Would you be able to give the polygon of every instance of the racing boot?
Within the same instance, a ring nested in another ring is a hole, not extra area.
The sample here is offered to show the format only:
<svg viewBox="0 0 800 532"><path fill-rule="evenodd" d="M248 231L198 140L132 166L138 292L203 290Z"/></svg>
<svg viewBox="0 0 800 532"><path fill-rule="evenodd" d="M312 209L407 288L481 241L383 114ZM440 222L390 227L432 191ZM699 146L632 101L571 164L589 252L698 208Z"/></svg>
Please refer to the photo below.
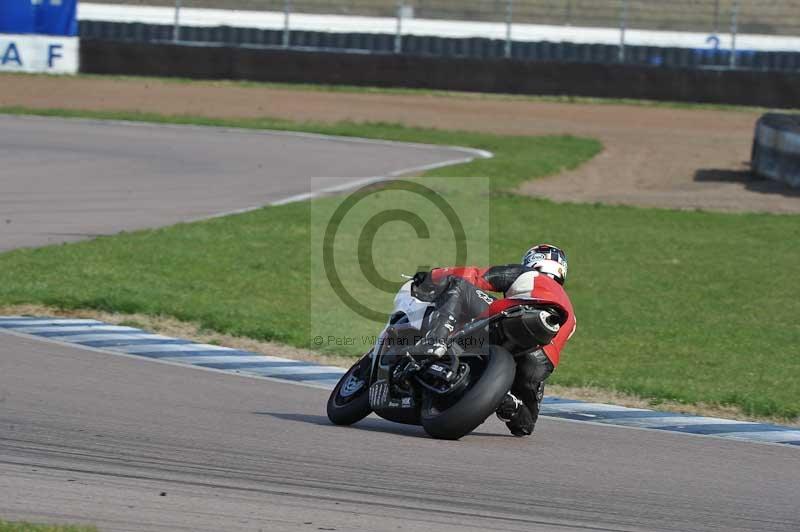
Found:
<svg viewBox="0 0 800 532"><path fill-rule="evenodd" d="M496 412L497 416L500 420L505 422L507 427L513 435L519 437L531 435L534 431L535 425L538 419L540 407L544 392L544 383L542 382L537 384L533 393L530 392L521 394L526 400L521 400L509 391Z"/></svg>
<svg viewBox="0 0 800 532"><path fill-rule="evenodd" d="M535 425L535 421L530 411L523 402L509 391L501 403L496 412L497 417L506 424L511 433L515 436L520 437L532 434Z"/></svg>

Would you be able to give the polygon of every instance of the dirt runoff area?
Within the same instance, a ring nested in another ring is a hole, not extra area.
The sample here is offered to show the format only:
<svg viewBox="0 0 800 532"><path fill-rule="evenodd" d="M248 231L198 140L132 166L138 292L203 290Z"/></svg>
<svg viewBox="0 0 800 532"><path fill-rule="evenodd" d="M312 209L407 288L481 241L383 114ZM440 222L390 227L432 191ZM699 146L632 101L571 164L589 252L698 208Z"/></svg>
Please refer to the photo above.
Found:
<svg viewBox="0 0 800 532"><path fill-rule="evenodd" d="M566 134L598 138L605 146L603 153L578 169L524 184L518 192L562 202L596 202L642 206L740 212L800 213L800 191L774 182L755 179L748 165L755 121L761 113L750 110L679 109L660 106L544 102L529 98L459 94L432 94L328 91L280 88L221 82L174 82L149 79L73 78L20 75L1 76L0 106L131 111L227 118L273 117L302 121L378 121L444 129L457 129L523 135Z"/></svg>

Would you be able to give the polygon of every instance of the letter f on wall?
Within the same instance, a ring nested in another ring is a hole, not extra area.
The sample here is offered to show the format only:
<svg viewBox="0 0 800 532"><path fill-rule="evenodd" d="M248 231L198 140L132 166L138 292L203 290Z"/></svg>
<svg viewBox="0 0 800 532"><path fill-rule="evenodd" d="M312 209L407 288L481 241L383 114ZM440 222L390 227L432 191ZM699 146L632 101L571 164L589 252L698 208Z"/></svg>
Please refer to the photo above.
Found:
<svg viewBox="0 0 800 532"><path fill-rule="evenodd" d="M50 44L48 50L48 65L51 69L53 67L54 59L61 58L62 56L60 52L64 47L60 44Z"/></svg>

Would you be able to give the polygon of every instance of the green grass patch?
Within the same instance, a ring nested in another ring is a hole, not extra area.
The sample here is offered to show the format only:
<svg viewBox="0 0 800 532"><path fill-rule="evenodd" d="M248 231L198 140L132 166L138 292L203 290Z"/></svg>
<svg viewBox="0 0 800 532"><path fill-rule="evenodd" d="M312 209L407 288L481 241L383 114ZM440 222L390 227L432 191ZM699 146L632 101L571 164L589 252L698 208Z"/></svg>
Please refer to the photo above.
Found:
<svg viewBox="0 0 800 532"><path fill-rule="evenodd" d="M578 332L567 349L564 363L552 380L564 386L597 386L639 396L688 403L703 402L737 406L752 415L794 418L800 415L800 348L796 316L800 310L800 288L795 278L800 257L797 244L800 233L799 217L749 214L726 214L583 205L563 205L525 198L508 198L496 203L491 254L496 261L508 260L531 239L553 240L562 244L571 254L569 289L578 317ZM534 224L518 213L529 212Z"/></svg>
<svg viewBox="0 0 800 532"><path fill-rule="evenodd" d="M409 128L387 124L298 124L269 120L216 120L113 113L90 113L92 117L296 130L477 147L495 152L496 158L430 172L438 177L483 176L492 178L490 259L494 263L515 262L533 241L550 241L566 247L572 263L568 287L578 315L578 332L567 349L553 382L571 386L595 386L659 400L739 406L747 414L793 418L800 414L800 354L796 316L800 315L800 290L796 281L800 224L796 216L689 212L594 205L565 205L502 193L522 181L571 168L592 157L601 148L595 141L566 137L515 137ZM311 212L339 199L327 198L311 202L272 207L234 216L46 248L14 251L0 255L0 304L38 303L69 309L88 308L129 313L160 314L197 322L209 330L309 347L313 325L309 320L311 293L309 243L312 239ZM375 331L375 324L353 321L332 301L330 317L344 331ZM410 236L408 226L397 225L381 239L407 245ZM364 345L325 345L332 352L358 355ZM429 251L432 264L452 261L452 251Z"/></svg>
<svg viewBox="0 0 800 532"><path fill-rule="evenodd" d="M445 263L488 264L490 260L491 180L484 178L429 177L403 182L396 189L392 183L353 194L327 198L312 202L310 212L310 294L310 332L314 347L345 354L367 351L375 342L374 336L383 326L395 295L406 280L401 277ZM327 235L330 251L328 258L324 253ZM348 208L347 213L337 217L340 208Z"/></svg>
<svg viewBox="0 0 800 532"><path fill-rule="evenodd" d="M24 522L11 522L0 520L0 532L97 532L96 528L92 526L74 525L53 525L35 524Z"/></svg>

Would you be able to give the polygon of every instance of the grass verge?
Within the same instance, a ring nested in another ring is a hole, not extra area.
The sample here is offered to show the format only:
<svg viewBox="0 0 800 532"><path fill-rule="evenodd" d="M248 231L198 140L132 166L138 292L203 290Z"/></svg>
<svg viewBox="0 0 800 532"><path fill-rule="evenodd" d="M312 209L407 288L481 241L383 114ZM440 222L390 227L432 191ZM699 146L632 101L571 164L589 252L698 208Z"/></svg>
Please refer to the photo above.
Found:
<svg viewBox="0 0 800 532"><path fill-rule="evenodd" d="M0 532L97 532L96 528L92 526L76 525L52 525L36 524L25 522L11 522L0 520Z"/></svg>
<svg viewBox="0 0 800 532"><path fill-rule="evenodd" d="M494 263L513 262L532 241L555 241L569 250L572 265L569 287L580 326L553 381L555 385L611 390L657 402L713 405L738 409L747 415L792 419L800 415L800 364L795 317L800 311L800 295L794 278L800 225L794 216L684 212L595 205L564 205L500 192L522 181L576 166L600 150L595 141L565 137L526 138L408 128L386 124L299 124L270 120L217 120L118 113L84 113L51 111L46 114L244 127L263 127L468 146L495 151L496 158L434 171L433 176L490 176L495 191L491 207L491 258ZM218 332L309 347L308 307L301 302L309 301L309 203L298 203L213 220L47 248L15 251L0 255L0 305L36 303L67 309L88 309L171 316ZM329 353L356 355L362 346L330 346Z"/></svg>

